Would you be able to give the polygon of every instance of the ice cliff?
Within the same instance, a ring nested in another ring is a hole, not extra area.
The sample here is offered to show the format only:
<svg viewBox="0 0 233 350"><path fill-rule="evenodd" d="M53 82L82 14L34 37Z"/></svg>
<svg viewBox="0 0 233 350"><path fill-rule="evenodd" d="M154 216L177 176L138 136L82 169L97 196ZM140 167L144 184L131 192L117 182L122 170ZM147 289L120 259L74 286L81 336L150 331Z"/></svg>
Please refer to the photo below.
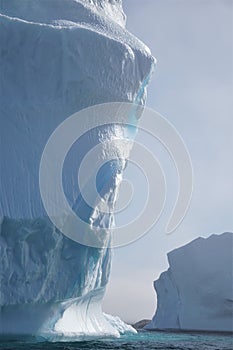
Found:
<svg viewBox="0 0 233 350"><path fill-rule="evenodd" d="M206 239L199 238L184 246L168 253L169 269L161 274L158 280L154 282L158 302L156 312L152 322L145 328L150 329L198 330L196 331L233 331L233 250L233 233L225 233L220 235L213 235Z"/></svg>
<svg viewBox="0 0 233 350"><path fill-rule="evenodd" d="M43 149L50 135L59 124L72 114L86 107L107 102L135 102L144 105L146 96L146 86L154 64L154 60L147 47L125 29L125 17L120 0L0 0L0 61L1 73L0 96L1 144L0 151L1 167L0 190L0 251L0 333L29 334L42 335L52 340L93 335L110 334L117 336L121 333L133 330L118 319L103 314L101 310L101 302L108 279L111 263L111 250L106 248L94 248L81 245L67 238L55 228L47 217L41 200L39 188L39 165ZM76 206L80 191L76 185L76 171L83 156L96 144L113 138L119 132L118 128L105 126L97 130L92 130L77 141L83 155L70 152L64 173L64 187L71 206ZM112 204L120 182L115 179L123 171L127 155L119 146L119 160L111 161L104 167L101 186L103 199ZM96 208L86 208L84 201L79 200L77 211L88 223ZM108 233L112 221L111 214L94 219Z"/></svg>

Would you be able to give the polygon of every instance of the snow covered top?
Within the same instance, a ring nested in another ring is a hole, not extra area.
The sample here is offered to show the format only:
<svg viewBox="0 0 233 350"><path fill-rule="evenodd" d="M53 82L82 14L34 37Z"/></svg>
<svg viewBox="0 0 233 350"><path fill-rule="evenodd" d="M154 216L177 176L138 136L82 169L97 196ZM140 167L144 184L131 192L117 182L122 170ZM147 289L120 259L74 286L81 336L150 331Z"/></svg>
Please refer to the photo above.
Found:
<svg viewBox="0 0 233 350"><path fill-rule="evenodd" d="M1 12L11 17L17 17L31 22L52 23L56 20L64 20L74 22L80 21L81 22L98 22L100 17L100 16L107 17L112 21L116 22L120 25L125 26L125 14L123 13L121 0L48 0L25 0L21 1L15 0L1 0ZM89 13L91 9L92 14Z"/></svg>
<svg viewBox="0 0 233 350"><path fill-rule="evenodd" d="M64 27L66 28L73 27L85 29L95 32L122 43L122 44L126 44L132 49L136 49L151 58L151 54L149 48L137 38L125 29L126 20L126 16L123 11L122 6L122 2L119 0L37 0L26 0L22 1L14 0L1 0L0 5L0 16L6 16L16 20L43 25L46 25L59 28ZM131 55L133 53L131 49Z"/></svg>
<svg viewBox="0 0 233 350"><path fill-rule="evenodd" d="M168 253L168 258L169 264L173 271L177 271L177 273L182 270L183 263L185 259L185 265L187 269L190 268L195 267L195 270L201 271L203 269L206 273L209 271L214 271L215 273L220 275L222 271L226 271L226 269L229 269L229 274L232 267L231 262L231 253L233 241L233 234L229 232L226 232L220 235L214 234L207 238L200 237L194 240L183 247L178 248Z"/></svg>

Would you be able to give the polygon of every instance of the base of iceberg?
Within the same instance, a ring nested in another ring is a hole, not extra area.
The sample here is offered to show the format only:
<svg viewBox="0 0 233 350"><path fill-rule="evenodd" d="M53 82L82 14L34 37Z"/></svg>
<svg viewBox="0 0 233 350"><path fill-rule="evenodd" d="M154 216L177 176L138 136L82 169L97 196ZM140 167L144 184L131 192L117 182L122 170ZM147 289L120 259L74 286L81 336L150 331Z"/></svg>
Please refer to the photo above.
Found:
<svg viewBox="0 0 233 350"><path fill-rule="evenodd" d="M0 304L0 334L9 335L35 335L51 341L62 340L79 340L85 338L100 336L111 336L118 337L122 334L129 332L135 332L131 326L127 325L118 318L103 314L101 305L109 273L111 262L111 249L104 248L100 249L83 246L67 238L52 226L48 219L26 220L13 220L5 217L0 224L0 279L1 283Z"/></svg>
<svg viewBox="0 0 233 350"><path fill-rule="evenodd" d="M118 317L111 316L103 313L101 307L101 303L105 289L92 292L84 297L75 299L69 301L59 303L35 304L23 304L16 306L7 306L2 308L1 313L1 334L12 336L23 335L27 336L31 335L35 335L41 339L45 339L49 341L74 341L99 337L111 336L112 337L118 337L123 334L136 332L131 326L126 324Z"/></svg>
<svg viewBox="0 0 233 350"><path fill-rule="evenodd" d="M137 333L135 329L122 321L119 317L108 315L102 312L101 304L105 289L101 289L91 293L80 298L69 300L65 302L41 304L26 304L5 306L1 308L1 326L0 333L11 337L35 335L37 339L54 342L59 341L76 341L87 340L91 338L102 337L119 337L124 334L133 333Z"/></svg>

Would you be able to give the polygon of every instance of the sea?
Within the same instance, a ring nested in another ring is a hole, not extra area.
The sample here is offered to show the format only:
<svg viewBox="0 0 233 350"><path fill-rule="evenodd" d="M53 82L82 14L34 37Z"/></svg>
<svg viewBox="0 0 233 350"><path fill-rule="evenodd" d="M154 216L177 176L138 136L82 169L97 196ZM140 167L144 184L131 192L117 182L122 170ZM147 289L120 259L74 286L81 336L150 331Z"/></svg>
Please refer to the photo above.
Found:
<svg viewBox="0 0 233 350"><path fill-rule="evenodd" d="M22 349L27 350L53 350L57 349L64 350L82 350L86 349L93 350L97 349L110 350L118 349L119 350L145 350L149 349L170 350L233 350L233 336L228 334L207 333L203 334L199 333L174 333L153 331L153 332L141 331L136 334L126 335L116 338L108 338L94 339L86 341L70 342L54 342L56 343L42 341L38 341L38 339L28 338L14 339L0 338L0 349L9 350L18 350Z"/></svg>

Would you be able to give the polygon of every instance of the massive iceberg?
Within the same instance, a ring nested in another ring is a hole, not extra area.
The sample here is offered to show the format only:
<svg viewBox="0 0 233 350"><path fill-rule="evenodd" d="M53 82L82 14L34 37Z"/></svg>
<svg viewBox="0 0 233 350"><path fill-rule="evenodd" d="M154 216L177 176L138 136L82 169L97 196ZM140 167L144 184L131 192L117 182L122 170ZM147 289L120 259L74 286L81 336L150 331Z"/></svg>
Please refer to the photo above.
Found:
<svg viewBox="0 0 233 350"><path fill-rule="evenodd" d="M145 327L148 329L162 329L208 331L216 331L233 332L233 258L232 254L233 240L233 233L225 233L220 235L213 235L206 239L199 238L184 246L168 253L169 269L161 274L158 280L154 282L158 303L156 313L150 324Z"/></svg>
<svg viewBox="0 0 233 350"><path fill-rule="evenodd" d="M121 0L0 0L0 24L1 28L0 41L1 53L0 57L1 77L0 93L1 137L0 157L1 161L0 196L0 280L0 303L1 307L0 334L30 334L41 335L51 340L110 334L118 336L122 333L133 330L118 319L104 314L101 309L101 303L108 280L111 263L111 249L84 246L64 236L51 222L47 216L41 200L39 186L39 164L44 147L49 137L59 124L72 114L87 107L108 102L134 102L143 106L146 98L146 86L153 70L154 60L148 48L125 29L125 16L122 9ZM110 140L119 134L119 126L106 126L101 128L93 129L77 141L81 155L74 152L69 153L64 172L64 186L69 203L87 223L93 222L105 229L107 235L111 226L113 213L98 215L95 207L89 208L79 195L79 189L76 184L76 171L83 156L90 149L104 140ZM99 177L102 199L108 202L112 209L119 186L119 175L124 170L127 153L119 147L118 158L107 163Z"/></svg>

